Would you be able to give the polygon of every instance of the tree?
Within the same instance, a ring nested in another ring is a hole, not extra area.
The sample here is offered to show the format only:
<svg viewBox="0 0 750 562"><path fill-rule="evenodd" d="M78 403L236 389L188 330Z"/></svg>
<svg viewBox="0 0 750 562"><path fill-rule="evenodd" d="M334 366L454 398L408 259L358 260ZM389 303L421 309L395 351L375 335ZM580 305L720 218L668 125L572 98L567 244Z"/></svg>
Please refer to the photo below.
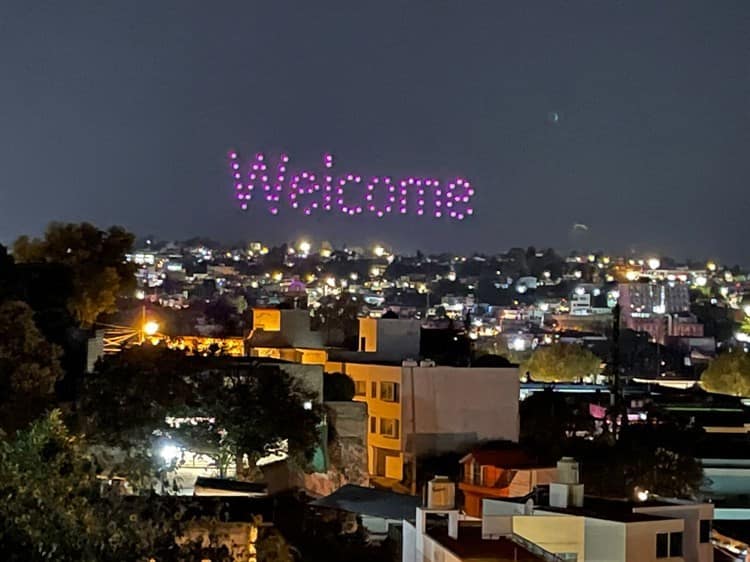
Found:
<svg viewBox="0 0 750 562"><path fill-rule="evenodd" d="M340 295L323 297L319 301L319 306L315 309L311 319L311 329L325 332L329 344L342 345L352 348L356 348L357 337L359 329L359 316L362 310L363 301L354 295L347 293Z"/></svg>
<svg viewBox="0 0 750 562"><path fill-rule="evenodd" d="M228 548L214 540L205 548L201 537L189 540L185 533L195 519L186 503L152 495L135 497L121 495L99 476L96 463L87 453L86 444L70 433L61 420L60 411L53 411L50 415L33 423L28 430L21 431L10 441L0 442L0 495L5 499L0 504L0 549L6 562L142 562L153 559L163 562L197 562L208 559L218 562L229 562L233 560ZM209 529L219 521L210 515L201 519L201 527Z"/></svg>
<svg viewBox="0 0 750 562"><path fill-rule="evenodd" d="M64 264L72 270L74 283L74 292L68 303L69 308L78 321L84 326L91 326L102 312L115 312L117 296L131 292L135 289L134 266L126 262L124 255L132 249L134 236L117 225L103 231L88 223L75 224L50 223L43 239L31 239L24 235L14 242L13 256L19 262L44 262Z"/></svg>
<svg viewBox="0 0 750 562"><path fill-rule="evenodd" d="M303 463L310 459L319 441L319 427L323 414L315 396L287 373L275 366L241 365L221 357L211 358L188 356L181 352L157 346L143 346L126 350L115 356L106 357L97 364L95 372L87 376L79 403L79 424L92 441L130 452L128 459L132 466L139 468L137 475L146 481L145 462L151 461L153 472L163 467L154 452L160 439L171 438L186 448L213 457L220 469L225 468L227 456L241 461L246 458L251 470L261 456L286 450L290 456ZM179 424L167 422L167 418L187 420Z"/></svg>
<svg viewBox="0 0 750 562"><path fill-rule="evenodd" d="M324 374L324 401L351 401L355 394L355 384L351 377L343 373L336 372L334 373L328 373Z"/></svg>
<svg viewBox="0 0 750 562"><path fill-rule="evenodd" d="M750 355L741 350L736 350L723 354L714 359L706 370L702 373L700 383L703 389L709 392L734 395L735 396L750 396Z"/></svg>
<svg viewBox="0 0 750 562"><path fill-rule="evenodd" d="M12 430L27 423L47 405L53 393L55 382L63 375L59 360L61 352L58 347L48 343L36 327L30 307L21 301L7 301L0 304L0 427L6 430Z"/></svg>
<svg viewBox="0 0 750 562"><path fill-rule="evenodd" d="M537 348L530 358L521 365L521 372L528 372L534 381L551 382L571 382L578 381L587 376L599 374L601 370L601 362L599 358L587 349L575 344L555 344Z"/></svg>
<svg viewBox="0 0 750 562"><path fill-rule="evenodd" d="M322 407L315 403L315 395L285 371L275 366L255 366L245 370L217 370L202 374L197 380L197 407L187 409L195 417L213 420L212 425L227 433L222 442L233 452L238 464L238 475L248 478L255 469L257 460L267 455L285 452L300 465L304 466L311 458L320 441L319 426L322 419Z"/></svg>

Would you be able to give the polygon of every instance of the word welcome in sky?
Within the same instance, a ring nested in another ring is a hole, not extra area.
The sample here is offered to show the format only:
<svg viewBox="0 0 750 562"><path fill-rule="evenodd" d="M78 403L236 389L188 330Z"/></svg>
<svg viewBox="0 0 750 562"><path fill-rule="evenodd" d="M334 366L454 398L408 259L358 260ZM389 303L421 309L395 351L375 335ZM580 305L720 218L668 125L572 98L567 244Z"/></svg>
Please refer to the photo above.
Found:
<svg viewBox="0 0 750 562"><path fill-rule="evenodd" d="M351 216L368 214L380 218L393 214L462 220L474 214L470 203L475 192L469 181L460 177L447 181L431 177L412 176L400 178L384 175L373 176L366 178L354 172L336 172L333 154L324 154L321 171L306 169L289 170L289 155L281 154L274 164L269 164L266 154L258 153L243 166L240 156L235 150L229 153L230 169L234 180L235 196L242 210L248 210L255 199L273 215L277 215L283 205L307 215L335 212Z"/></svg>

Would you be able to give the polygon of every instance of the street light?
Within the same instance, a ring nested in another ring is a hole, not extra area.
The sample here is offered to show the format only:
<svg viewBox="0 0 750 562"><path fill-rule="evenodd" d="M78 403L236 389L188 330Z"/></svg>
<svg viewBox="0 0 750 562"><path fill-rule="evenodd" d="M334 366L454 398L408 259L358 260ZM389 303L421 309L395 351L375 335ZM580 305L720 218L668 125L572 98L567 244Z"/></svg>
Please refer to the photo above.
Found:
<svg viewBox="0 0 750 562"><path fill-rule="evenodd" d="M147 321L143 326L143 331L145 335L150 337L156 335L159 330L159 324L154 321Z"/></svg>

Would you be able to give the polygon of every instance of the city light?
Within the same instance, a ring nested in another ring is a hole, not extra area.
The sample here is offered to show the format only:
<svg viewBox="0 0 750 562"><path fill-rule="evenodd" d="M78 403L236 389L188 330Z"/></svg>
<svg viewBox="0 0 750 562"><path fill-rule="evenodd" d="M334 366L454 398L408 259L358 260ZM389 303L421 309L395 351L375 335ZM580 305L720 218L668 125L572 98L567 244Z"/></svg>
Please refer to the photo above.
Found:
<svg viewBox="0 0 750 562"><path fill-rule="evenodd" d="M743 305L743 310L746 316L750 316L750 304L747 304Z"/></svg>
<svg viewBox="0 0 750 562"><path fill-rule="evenodd" d="M373 254L377 257L381 257L385 254L385 250L382 246L378 245L373 249Z"/></svg>
<svg viewBox="0 0 750 562"><path fill-rule="evenodd" d="M167 444L162 447L160 451L160 455L165 462L169 464L173 462L179 457L180 453L180 448L172 444Z"/></svg>
<svg viewBox="0 0 750 562"><path fill-rule="evenodd" d="M659 268L661 264L660 260L657 258L649 258L647 263L650 269L655 270Z"/></svg>
<svg viewBox="0 0 750 562"><path fill-rule="evenodd" d="M143 331L145 335L150 337L156 335L159 330L159 324L154 321L147 321L143 326Z"/></svg>
<svg viewBox="0 0 750 562"><path fill-rule="evenodd" d="M648 490L638 490L636 494L638 501L644 502L648 500L650 494Z"/></svg>
<svg viewBox="0 0 750 562"><path fill-rule="evenodd" d="M310 242L304 240L299 243L298 248L300 252L301 253L306 255L309 254L310 250L311 250L311 246Z"/></svg>

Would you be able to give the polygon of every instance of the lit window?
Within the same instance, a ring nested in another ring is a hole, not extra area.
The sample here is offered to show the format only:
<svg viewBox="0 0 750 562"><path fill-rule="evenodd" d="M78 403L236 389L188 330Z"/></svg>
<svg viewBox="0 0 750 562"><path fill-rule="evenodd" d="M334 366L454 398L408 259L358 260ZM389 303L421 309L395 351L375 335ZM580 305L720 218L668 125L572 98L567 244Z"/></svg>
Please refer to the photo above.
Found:
<svg viewBox="0 0 750 562"><path fill-rule="evenodd" d="M364 381L355 381L355 396L366 396L366 382Z"/></svg>
<svg viewBox="0 0 750 562"><path fill-rule="evenodd" d="M370 433L376 433L377 429L377 419L375 416L371 416L370 419Z"/></svg>
<svg viewBox="0 0 750 562"><path fill-rule="evenodd" d="M399 422L397 419L381 418L380 421L380 435L393 438L399 438Z"/></svg>
<svg viewBox="0 0 750 562"><path fill-rule="evenodd" d="M393 402L399 402L400 386L398 383L390 382L382 382L380 386L380 399L384 401Z"/></svg>
<svg viewBox="0 0 750 562"><path fill-rule="evenodd" d="M372 398L376 398L377 396L377 382L372 382L371 385L371 396Z"/></svg>
<svg viewBox="0 0 750 562"><path fill-rule="evenodd" d="M479 462L473 461L472 464L472 483L476 485L482 485L482 467Z"/></svg>

